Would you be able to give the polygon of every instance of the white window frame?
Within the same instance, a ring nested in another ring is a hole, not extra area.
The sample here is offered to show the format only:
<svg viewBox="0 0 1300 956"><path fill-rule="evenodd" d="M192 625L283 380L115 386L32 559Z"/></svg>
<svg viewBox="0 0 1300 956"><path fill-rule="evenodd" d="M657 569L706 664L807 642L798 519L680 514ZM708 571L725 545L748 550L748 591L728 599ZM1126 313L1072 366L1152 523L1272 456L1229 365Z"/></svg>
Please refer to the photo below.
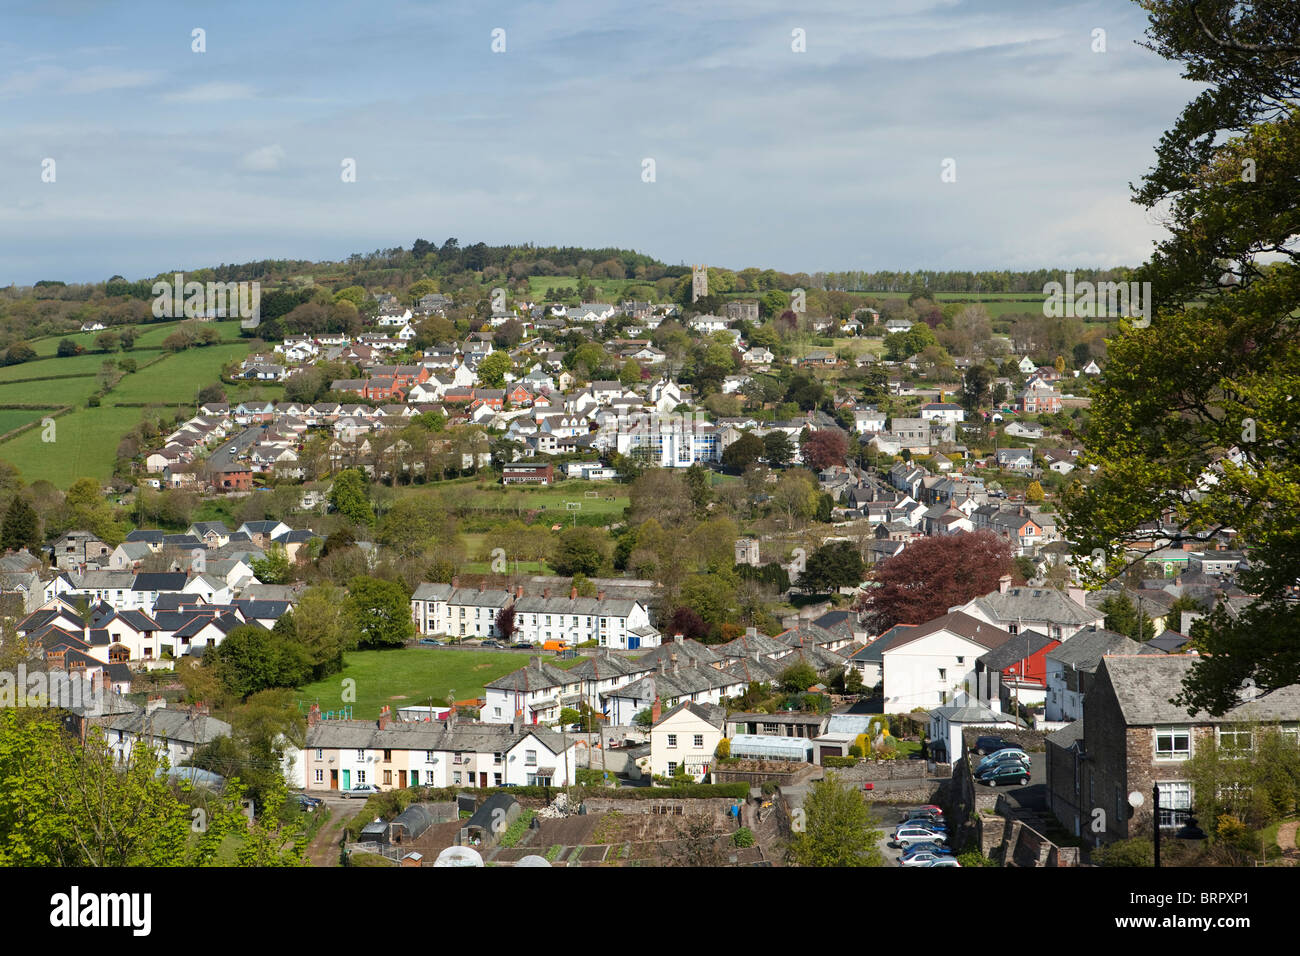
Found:
<svg viewBox="0 0 1300 956"><path fill-rule="evenodd" d="M1187 781L1158 781L1156 785L1159 789L1161 807L1159 825L1161 829L1173 829L1182 826L1189 815L1193 800L1192 784Z"/></svg>
<svg viewBox="0 0 1300 956"><path fill-rule="evenodd" d="M1153 734L1153 744L1154 760L1160 762L1180 762L1190 758L1193 752L1192 728L1186 725L1155 726ZM1175 743L1178 737L1185 737L1187 742L1186 751L1176 749ZM1170 738L1170 749L1162 753L1161 748L1161 736Z"/></svg>

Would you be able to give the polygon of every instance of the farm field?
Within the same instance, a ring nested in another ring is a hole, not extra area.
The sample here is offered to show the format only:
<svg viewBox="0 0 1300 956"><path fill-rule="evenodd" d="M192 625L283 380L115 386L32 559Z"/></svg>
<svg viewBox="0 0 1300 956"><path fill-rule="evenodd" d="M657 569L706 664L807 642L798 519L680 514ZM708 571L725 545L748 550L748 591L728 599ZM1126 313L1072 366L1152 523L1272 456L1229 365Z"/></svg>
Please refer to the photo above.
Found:
<svg viewBox="0 0 1300 956"><path fill-rule="evenodd" d="M12 430L39 418L47 413L38 410L0 409L0 434L4 434Z"/></svg>
<svg viewBox="0 0 1300 956"><path fill-rule="evenodd" d="M16 466L25 481L47 480L61 488L67 488L80 477L92 477L104 482L111 477L116 458L116 450L122 436L140 420L141 409L101 407L78 409L56 419L56 440L52 443L41 442L42 428L32 429L0 446L0 458Z"/></svg>
<svg viewBox="0 0 1300 956"><path fill-rule="evenodd" d="M188 319L162 322L139 324L132 326L111 326L106 331L121 331L126 328L132 328L137 332L136 348L160 348L163 340ZM55 356L60 341L66 338L88 350L94 349L94 340L101 332L76 332L65 335L51 336L29 343L38 356ZM223 343L239 340L240 325L237 320L212 324L219 330ZM102 357L119 357L132 354L126 352ZM148 356L140 356L137 360L144 361Z"/></svg>
<svg viewBox="0 0 1300 956"><path fill-rule="evenodd" d="M88 396L98 388L97 378L93 376L63 379L54 379L26 382L0 382L0 405L27 404L54 407L70 404L84 403Z"/></svg>
<svg viewBox="0 0 1300 956"><path fill-rule="evenodd" d="M216 382L219 378L222 365L247 353L247 344L235 343L189 349L165 358L141 372L125 376L122 380L105 398L105 404L140 403L153 402L175 404L193 404L196 400L198 391L202 386Z"/></svg>
<svg viewBox="0 0 1300 956"><path fill-rule="evenodd" d="M395 710L401 706L427 705L432 697L434 702L444 704L452 690L457 700L482 697L486 683L527 665L530 656L522 652L461 650L430 647L409 647L347 652L343 672L301 687L297 696L305 705L318 702L322 711L336 710L344 706L341 696L344 678L355 680L356 701L352 705L354 718L377 719L381 705L387 704ZM582 657L559 662L544 654L549 663L567 668L581 662Z"/></svg>
<svg viewBox="0 0 1300 956"><path fill-rule="evenodd" d="M97 374L105 361L114 361L115 357L100 353L91 353L77 356L59 357L40 359L14 365L0 367L0 382L28 379L35 379L78 374L93 376ZM136 361L141 363L153 357L157 353L144 353L136 357Z"/></svg>

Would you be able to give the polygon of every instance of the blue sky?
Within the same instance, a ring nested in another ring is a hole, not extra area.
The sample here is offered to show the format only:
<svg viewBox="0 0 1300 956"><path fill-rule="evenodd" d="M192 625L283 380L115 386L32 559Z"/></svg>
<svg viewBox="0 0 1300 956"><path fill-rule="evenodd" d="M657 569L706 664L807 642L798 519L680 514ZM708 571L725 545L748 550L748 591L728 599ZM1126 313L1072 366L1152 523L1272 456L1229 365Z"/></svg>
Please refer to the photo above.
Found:
<svg viewBox="0 0 1300 956"><path fill-rule="evenodd" d="M91 281L265 258L331 259L425 239L631 247L667 261L787 270L1049 268L1137 264L1163 234L1151 215L1129 201L1129 188L1152 163L1158 138L1197 91L1172 64L1137 46L1146 18L1132 0L817 0L797 5L759 0L558 0L543 3L315 2L299 3L5 0L0 50L0 285L47 279ZM206 53L191 52L193 29L206 30ZM956 160L956 183L940 181L945 158ZM356 183L340 179L345 157L356 160ZM505 53L490 49L495 28L505 29ZM1091 50L1096 28L1106 30L1106 53ZM55 183L40 179L46 158L55 160ZM641 180L645 158L655 160L655 182ZM791 50L796 28L806 35L806 53Z"/></svg>

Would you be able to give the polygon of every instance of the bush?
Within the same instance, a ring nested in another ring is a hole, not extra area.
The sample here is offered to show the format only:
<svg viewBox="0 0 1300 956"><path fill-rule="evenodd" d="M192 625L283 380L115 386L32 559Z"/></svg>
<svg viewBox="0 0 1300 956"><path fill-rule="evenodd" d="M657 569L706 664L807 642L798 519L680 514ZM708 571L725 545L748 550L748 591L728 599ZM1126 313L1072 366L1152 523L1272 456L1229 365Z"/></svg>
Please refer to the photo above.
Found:
<svg viewBox="0 0 1300 956"><path fill-rule="evenodd" d="M730 758L730 740L726 738L721 738L716 748L715 755L721 759L726 759Z"/></svg>
<svg viewBox="0 0 1300 956"><path fill-rule="evenodd" d="M850 747L848 753L849 757L854 758L863 758L863 749L859 745L855 744Z"/></svg>
<svg viewBox="0 0 1300 956"><path fill-rule="evenodd" d="M1135 838L1115 842L1093 850L1091 854L1091 861L1096 865L1106 867L1154 867L1154 846L1151 840Z"/></svg>
<svg viewBox="0 0 1300 956"><path fill-rule="evenodd" d="M753 833L748 827L742 827L733 834L733 844L739 848L746 848L754 846L755 840Z"/></svg>
<svg viewBox="0 0 1300 956"><path fill-rule="evenodd" d="M962 867L994 867L998 864L978 851L968 851L957 856L957 860Z"/></svg>
<svg viewBox="0 0 1300 956"><path fill-rule="evenodd" d="M856 766L859 762L859 758L853 757L847 757L825 756L822 762L825 767L836 768L848 768Z"/></svg>

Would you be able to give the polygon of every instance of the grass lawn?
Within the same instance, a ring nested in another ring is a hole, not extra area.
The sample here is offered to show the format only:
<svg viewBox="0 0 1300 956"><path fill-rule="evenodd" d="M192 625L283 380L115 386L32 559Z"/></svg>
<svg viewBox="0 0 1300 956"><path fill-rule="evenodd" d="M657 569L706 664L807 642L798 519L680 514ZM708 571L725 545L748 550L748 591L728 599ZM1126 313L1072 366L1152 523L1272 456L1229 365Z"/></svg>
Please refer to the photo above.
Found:
<svg viewBox="0 0 1300 956"><path fill-rule="evenodd" d="M513 509L515 500L523 500L528 510L540 509L564 512L568 501L581 503L580 514L621 515L630 502L627 485L614 482L596 482L575 480L561 482L554 486L545 488L508 487L497 485L475 490L470 507L488 509Z"/></svg>
<svg viewBox="0 0 1300 956"><path fill-rule="evenodd" d="M529 280L529 296L536 301L541 301L545 296L546 290L567 288L578 289L582 283L576 276L530 276ZM622 291L629 285L642 284L654 285L652 283L639 283L634 280L601 278L586 280L599 292L595 300L617 305Z"/></svg>
<svg viewBox="0 0 1300 956"><path fill-rule="evenodd" d="M445 704L450 691L460 700L483 696L485 683L528 665L528 656L522 652L474 651L420 647L350 652L346 654L344 671L301 688L297 697L307 703L318 702L322 711L336 710L345 705L341 697L344 679L355 679L355 702L351 703L354 719L377 719L381 705L387 704L395 710L403 706L428 705L431 696L436 704ZM557 661L547 657L549 663L574 667L582 658Z"/></svg>

